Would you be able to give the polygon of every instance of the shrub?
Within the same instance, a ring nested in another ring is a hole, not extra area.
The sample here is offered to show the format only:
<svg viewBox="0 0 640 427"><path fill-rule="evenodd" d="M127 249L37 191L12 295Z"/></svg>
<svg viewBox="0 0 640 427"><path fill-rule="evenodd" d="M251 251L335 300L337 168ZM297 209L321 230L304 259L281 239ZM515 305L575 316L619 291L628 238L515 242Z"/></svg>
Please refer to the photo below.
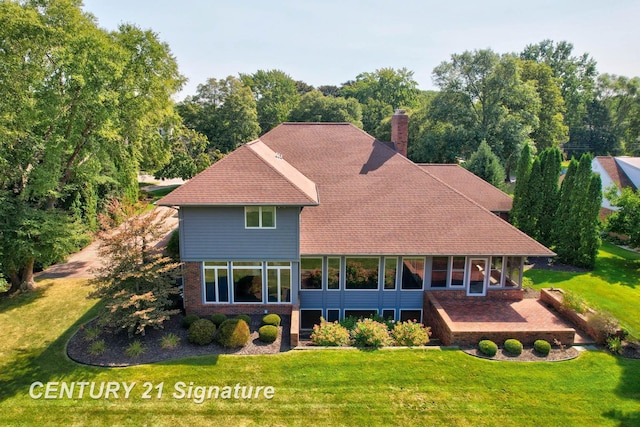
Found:
<svg viewBox="0 0 640 427"><path fill-rule="evenodd" d="M215 314L212 314L210 319L218 328L226 319L227 321L227 317L225 314L221 313L214 313Z"/></svg>
<svg viewBox="0 0 640 427"><path fill-rule="evenodd" d="M587 320L587 325L592 328L596 335L595 340L601 344L606 343L608 338L616 334L618 329L618 322L609 312L598 312L589 316Z"/></svg>
<svg viewBox="0 0 640 427"><path fill-rule="evenodd" d="M190 315L185 316L182 321L182 324L183 328L188 329L190 328L191 324L200 319L199 315L194 314L190 314Z"/></svg>
<svg viewBox="0 0 640 427"><path fill-rule="evenodd" d="M429 342L430 328L424 326L420 323L409 320L410 321L396 323L391 332L391 334L397 345L406 346L422 346Z"/></svg>
<svg viewBox="0 0 640 427"><path fill-rule="evenodd" d="M227 348L231 348L242 347L246 345L250 338L250 330L246 321L240 318L233 319L229 319L221 324L216 337L218 342L223 346Z"/></svg>
<svg viewBox="0 0 640 427"><path fill-rule="evenodd" d="M367 347L373 347L388 346L393 344L393 340L386 325L383 323L378 322L371 319L362 319L357 322L354 329L350 332L356 346Z"/></svg>
<svg viewBox="0 0 640 427"><path fill-rule="evenodd" d="M87 341L93 341L98 338L102 330L100 327L96 326L91 326L93 327L87 327L84 331L84 340Z"/></svg>
<svg viewBox="0 0 640 427"><path fill-rule="evenodd" d="M99 355L105 352L106 350L106 344L105 342L102 338L101 340L93 341L90 345L88 351L90 354L95 355Z"/></svg>
<svg viewBox="0 0 640 427"><path fill-rule="evenodd" d="M607 340L607 347L610 352L614 354L621 354L622 352L622 342L620 338L620 337L615 336L617 337L609 337Z"/></svg>
<svg viewBox="0 0 640 427"><path fill-rule="evenodd" d="M548 341L539 339L534 342L534 350L546 356L547 355L549 354L551 350L551 346L549 342Z"/></svg>
<svg viewBox="0 0 640 427"><path fill-rule="evenodd" d="M562 306L567 309L572 310L578 313L585 313L587 310L587 306L585 300L579 295L571 291L563 291L563 297Z"/></svg>
<svg viewBox="0 0 640 427"><path fill-rule="evenodd" d="M125 353L128 357L133 358L137 357L145 353L146 349L146 348L139 340L135 340L128 345L125 351Z"/></svg>
<svg viewBox="0 0 640 427"><path fill-rule="evenodd" d="M252 324L252 320L251 316L245 314L242 314L235 316L235 319L239 319L244 320L246 324L247 324L250 328Z"/></svg>
<svg viewBox="0 0 640 427"><path fill-rule="evenodd" d="M356 325L359 320L357 317L352 316L348 316L339 322L341 326L345 328L349 331L351 331L355 329Z"/></svg>
<svg viewBox="0 0 640 427"><path fill-rule="evenodd" d="M179 230L177 229L172 232L168 241L166 245L165 250L168 256L175 260L179 260L180 258L179 234Z"/></svg>
<svg viewBox="0 0 640 427"><path fill-rule="evenodd" d="M490 340L481 340L478 345L479 351L483 354L487 356L492 357L496 355L498 348L497 344L494 342Z"/></svg>
<svg viewBox="0 0 640 427"><path fill-rule="evenodd" d="M264 325L259 328L258 332L259 336L259 340L266 343L270 343L274 342L277 338L278 334L278 327L273 325Z"/></svg>
<svg viewBox="0 0 640 427"><path fill-rule="evenodd" d="M312 334L311 334L310 338L313 343L320 346L346 346L350 345L351 341L350 335L348 330L338 322L326 322L324 318L321 317L321 321L320 325L314 325Z"/></svg>
<svg viewBox="0 0 640 427"><path fill-rule="evenodd" d="M504 343L504 350L508 353L515 356L519 355L522 353L523 347L522 343L519 340L515 339L507 339Z"/></svg>
<svg viewBox="0 0 640 427"><path fill-rule="evenodd" d="M216 327L211 320L207 319L199 319L193 322L189 328L188 334L188 338L189 342L200 345L204 345L209 344L213 341Z"/></svg>
<svg viewBox="0 0 640 427"><path fill-rule="evenodd" d="M171 349L177 347L180 341L180 337L173 333L168 333L161 338L161 348L166 349Z"/></svg>
<svg viewBox="0 0 640 427"><path fill-rule="evenodd" d="M281 317L277 314L266 314L262 319L262 325L267 325L280 326L281 322Z"/></svg>

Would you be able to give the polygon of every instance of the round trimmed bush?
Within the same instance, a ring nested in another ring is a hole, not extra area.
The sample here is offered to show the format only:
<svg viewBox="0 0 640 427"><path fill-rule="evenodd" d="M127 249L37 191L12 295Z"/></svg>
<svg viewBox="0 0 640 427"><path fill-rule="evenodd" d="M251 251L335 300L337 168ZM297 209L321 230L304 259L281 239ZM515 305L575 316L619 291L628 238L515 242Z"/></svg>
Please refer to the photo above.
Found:
<svg viewBox="0 0 640 427"><path fill-rule="evenodd" d="M496 355L498 348L497 344L494 342L490 340L481 340L478 345L479 351L483 354L487 356L492 357Z"/></svg>
<svg viewBox="0 0 640 427"><path fill-rule="evenodd" d="M259 336L259 340L266 343L271 343L275 341L278 335L278 327L273 325L264 325L259 328L258 332Z"/></svg>
<svg viewBox="0 0 640 427"><path fill-rule="evenodd" d="M266 314L262 319L262 325L267 325L280 326L281 322L281 317L277 314Z"/></svg>
<svg viewBox="0 0 640 427"><path fill-rule="evenodd" d="M250 338L250 330L248 324L242 319L236 318L234 319L229 319L223 322L218 329L216 337L217 341L223 346L227 348L234 348L246 346Z"/></svg>
<svg viewBox="0 0 640 427"><path fill-rule="evenodd" d="M515 356L519 355L522 353L523 347L522 343L519 340L515 339L507 339L504 343L504 350L508 353Z"/></svg>
<svg viewBox="0 0 640 427"><path fill-rule="evenodd" d="M545 340L543 340L539 339L534 342L534 350L546 356L550 353L551 349L551 347L550 343Z"/></svg>
<svg viewBox="0 0 640 427"><path fill-rule="evenodd" d="M185 316L182 321L182 325L184 329L189 329L192 324L201 318L197 315L195 314L191 314L186 316Z"/></svg>
<svg viewBox="0 0 640 427"><path fill-rule="evenodd" d="M249 327L252 325L252 320L251 316L245 314L242 314L235 316L235 319L240 319L244 320Z"/></svg>
<svg viewBox="0 0 640 427"><path fill-rule="evenodd" d="M226 319L227 321L227 317L225 314L221 313L215 313L211 315L211 320L218 328Z"/></svg>
<svg viewBox="0 0 640 427"><path fill-rule="evenodd" d="M200 345L210 344L213 340L216 329L216 327L213 322L208 319L199 319L194 321L189 328L188 334L188 338L189 342Z"/></svg>

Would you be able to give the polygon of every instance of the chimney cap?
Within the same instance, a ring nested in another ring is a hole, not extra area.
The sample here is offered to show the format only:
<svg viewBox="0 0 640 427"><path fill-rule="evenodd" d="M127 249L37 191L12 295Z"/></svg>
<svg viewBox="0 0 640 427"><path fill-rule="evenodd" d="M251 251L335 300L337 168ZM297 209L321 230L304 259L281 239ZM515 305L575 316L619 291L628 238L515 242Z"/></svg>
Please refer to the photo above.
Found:
<svg viewBox="0 0 640 427"><path fill-rule="evenodd" d="M406 111L407 110L403 109L398 108L400 109L395 109L395 113L393 114L398 115L406 115Z"/></svg>

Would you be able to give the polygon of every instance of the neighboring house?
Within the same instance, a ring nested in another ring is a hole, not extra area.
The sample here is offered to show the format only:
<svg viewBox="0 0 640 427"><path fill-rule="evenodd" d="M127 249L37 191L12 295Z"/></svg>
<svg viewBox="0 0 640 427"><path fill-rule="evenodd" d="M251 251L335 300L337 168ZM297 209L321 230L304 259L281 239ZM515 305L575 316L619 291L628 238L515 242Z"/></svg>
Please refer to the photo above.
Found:
<svg viewBox="0 0 640 427"><path fill-rule="evenodd" d="M520 294L524 257L553 256L552 252L490 211L506 212L506 198L495 206L495 194L458 166L417 165L406 158L407 138L407 116L399 111L392 118L392 137L396 144L383 143L348 123L284 123L254 141L242 146L159 201L160 205L179 207L181 256L184 266L185 306L187 313L210 314L214 312L237 313L299 313L301 328L310 328L322 316L329 320L375 313L398 320L423 319L424 290L451 291L462 298L501 297L512 291ZM462 189L467 179L472 191Z"/></svg>
<svg viewBox="0 0 640 427"><path fill-rule="evenodd" d="M625 157L599 156L592 159L592 171L599 174L601 178L603 193L612 186L617 186L619 195L623 188L631 188L635 190L640 187L640 157ZM609 200L603 197L602 204L601 215L605 216L618 209L617 207L611 205Z"/></svg>

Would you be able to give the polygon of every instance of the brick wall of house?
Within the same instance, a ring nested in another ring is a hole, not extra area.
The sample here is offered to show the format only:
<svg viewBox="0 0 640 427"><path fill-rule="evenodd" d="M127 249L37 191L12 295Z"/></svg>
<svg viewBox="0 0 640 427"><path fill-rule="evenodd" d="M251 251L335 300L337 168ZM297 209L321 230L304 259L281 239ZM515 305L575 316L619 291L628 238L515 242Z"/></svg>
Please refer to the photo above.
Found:
<svg viewBox="0 0 640 427"><path fill-rule="evenodd" d="M521 301L524 297L524 291L521 289L489 289L486 296L467 296L466 290L430 290L429 292L439 299L454 299L458 300L470 298L480 298L495 299L515 301Z"/></svg>
<svg viewBox="0 0 640 427"><path fill-rule="evenodd" d="M183 266L184 299L186 314L196 314L202 316L207 316L216 313L223 313L228 315L247 314L255 314L274 313L282 315L291 315L292 309L292 304L204 304L202 294L202 266L201 262L185 262Z"/></svg>

